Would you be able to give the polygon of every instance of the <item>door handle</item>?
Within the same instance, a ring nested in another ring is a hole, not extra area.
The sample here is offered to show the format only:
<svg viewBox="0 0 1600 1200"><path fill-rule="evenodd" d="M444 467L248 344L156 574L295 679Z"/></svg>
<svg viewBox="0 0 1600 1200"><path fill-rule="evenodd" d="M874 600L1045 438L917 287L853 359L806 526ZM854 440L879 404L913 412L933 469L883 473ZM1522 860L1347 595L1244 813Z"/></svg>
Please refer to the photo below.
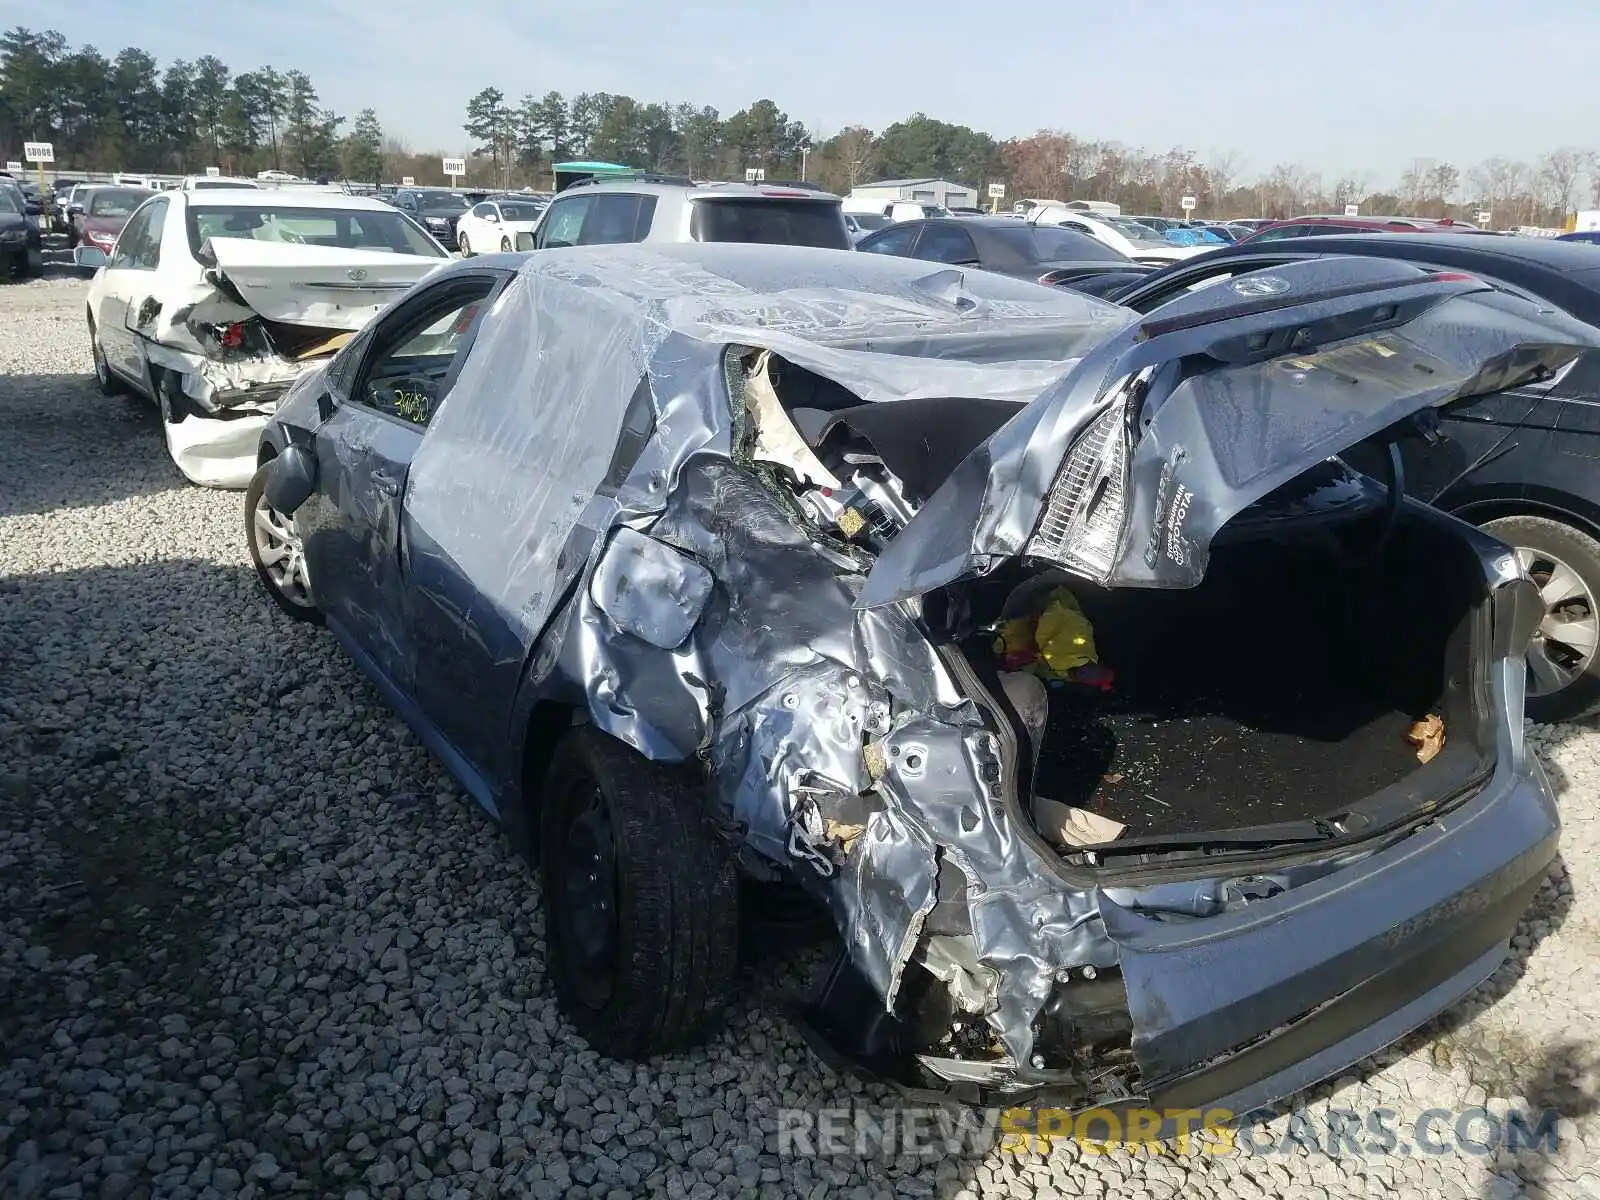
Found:
<svg viewBox="0 0 1600 1200"><path fill-rule="evenodd" d="M397 498L400 491L400 482L392 476L382 472L374 472L371 477L374 489L378 494L387 498Z"/></svg>

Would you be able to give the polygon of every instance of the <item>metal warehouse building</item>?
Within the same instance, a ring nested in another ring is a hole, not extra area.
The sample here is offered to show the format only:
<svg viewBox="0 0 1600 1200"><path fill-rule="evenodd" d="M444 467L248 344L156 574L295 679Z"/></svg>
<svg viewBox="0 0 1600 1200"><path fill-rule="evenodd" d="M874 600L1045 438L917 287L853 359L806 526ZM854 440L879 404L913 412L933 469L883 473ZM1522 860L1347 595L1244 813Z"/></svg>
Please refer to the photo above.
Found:
<svg viewBox="0 0 1600 1200"><path fill-rule="evenodd" d="M850 199L888 202L901 201L936 204L946 207L977 207L979 203L977 188L942 179L897 179L872 182L853 187Z"/></svg>

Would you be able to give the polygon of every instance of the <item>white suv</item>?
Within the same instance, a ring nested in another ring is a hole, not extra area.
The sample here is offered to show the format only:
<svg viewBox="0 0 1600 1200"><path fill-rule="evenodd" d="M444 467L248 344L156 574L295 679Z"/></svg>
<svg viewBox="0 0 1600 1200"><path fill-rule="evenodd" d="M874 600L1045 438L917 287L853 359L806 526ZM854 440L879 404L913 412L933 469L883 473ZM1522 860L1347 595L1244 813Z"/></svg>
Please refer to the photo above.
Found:
<svg viewBox="0 0 1600 1200"><path fill-rule="evenodd" d="M583 245L643 242L740 242L793 245L849 250L853 242L842 215L840 197L805 185L724 183L697 184L690 180L644 174L582 182L555 196L532 234L518 235L517 250Z"/></svg>

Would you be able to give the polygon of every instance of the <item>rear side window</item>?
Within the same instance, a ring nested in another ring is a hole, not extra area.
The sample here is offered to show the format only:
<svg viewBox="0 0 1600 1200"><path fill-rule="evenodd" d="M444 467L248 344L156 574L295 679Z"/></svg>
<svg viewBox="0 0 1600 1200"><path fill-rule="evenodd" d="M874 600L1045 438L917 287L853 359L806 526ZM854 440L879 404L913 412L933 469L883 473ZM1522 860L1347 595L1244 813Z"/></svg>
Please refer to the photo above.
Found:
<svg viewBox="0 0 1600 1200"><path fill-rule="evenodd" d="M1124 261L1126 256L1089 235L1081 233L1074 229L1023 226L1017 230L1002 231L1008 241L1017 236L1031 237L1038 261Z"/></svg>
<svg viewBox="0 0 1600 1200"><path fill-rule="evenodd" d="M964 230L939 223L930 223L924 227L921 238L916 246L915 257L922 259L953 264L977 263L979 257L970 237Z"/></svg>
<svg viewBox="0 0 1600 1200"><path fill-rule="evenodd" d="M779 244L850 250L850 239L838 204L806 200L757 199L734 198L708 199L694 201L690 235L697 241Z"/></svg>
<svg viewBox="0 0 1600 1200"><path fill-rule="evenodd" d="M619 193L608 193L594 197L579 238L580 245L616 244L640 242L647 238L657 201L653 196Z"/></svg>

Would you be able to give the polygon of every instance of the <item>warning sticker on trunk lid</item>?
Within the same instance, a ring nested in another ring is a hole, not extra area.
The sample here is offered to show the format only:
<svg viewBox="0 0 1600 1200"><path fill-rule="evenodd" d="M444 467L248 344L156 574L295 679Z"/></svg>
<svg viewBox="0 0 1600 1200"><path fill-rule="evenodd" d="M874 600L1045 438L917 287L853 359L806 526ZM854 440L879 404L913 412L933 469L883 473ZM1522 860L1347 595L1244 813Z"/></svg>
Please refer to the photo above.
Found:
<svg viewBox="0 0 1600 1200"><path fill-rule="evenodd" d="M1193 499L1193 491L1176 481L1177 470L1189 459L1183 446L1176 446L1162 468L1157 490L1152 536L1144 555L1145 566L1153 569L1162 554L1178 566L1187 566L1193 548L1181 530Z"/></svg>

